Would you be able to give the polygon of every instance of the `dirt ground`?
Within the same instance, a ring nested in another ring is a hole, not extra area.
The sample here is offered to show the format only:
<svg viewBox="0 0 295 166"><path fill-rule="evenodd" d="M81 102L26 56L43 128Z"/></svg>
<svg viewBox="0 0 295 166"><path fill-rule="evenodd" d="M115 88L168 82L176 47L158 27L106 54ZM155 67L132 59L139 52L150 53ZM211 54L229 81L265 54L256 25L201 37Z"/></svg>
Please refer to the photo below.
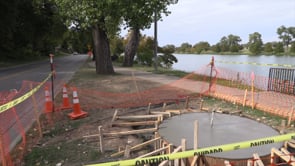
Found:
<svg viewBox="0 0 295 166"><path fill-rule="evenodd" d="M153 134L142 134L117 137L109 137L104 141L105 153L103 154L99 153L100 145L99 147L98 127L102 126L104 132L114 132L132 130L130 127L109 127L116 108L103 109L87 107L82 107L83 111L88 113L87 117L76 120L69 119L67 115L72 110L58 111L48 114L41 115L43 137L38 140L38 130L36 124L27 134L27 143L25 156L20 165L31 166L43 166L47 165L54 166L77 166L92 163L99 163L123 159L123 156L113 158L109 156L120 149L124 149L127 143L133 146L151 138ZM157 82L153 82L142 79L137 79L136 88L134 82L134 78L129 75L119 74L108 76L99 76L95 74L94 68L90 65L86 64L82 68L73 78L70 84L81 88L90 87L94 90L117 92L134 92L138 88L141 90L153 88L161 85ZM234 104L211 98L201 98L204 100L203 107L209 110L216 109L228 113L234 113L240 116L245 116L263 122L270 126L279 130L282 119L256 111L256 114L251 114L255 111L251 111L247 108L243 108ZM147 106L142 107L118 109L118 115L125 115L146 114ZM200 111L200 98L192 99L189 107L194 110ZM185 102L183 101L178 104L173 103L167 104L167 109L180 109L184 108ZM130 154L132 158L150 151L150 146ZM156 104L151 107L151 111L162 111L162 104ZM57 97L57 105L61 103L61 93ZM82 95L80 100L83 101Z"/></svg>

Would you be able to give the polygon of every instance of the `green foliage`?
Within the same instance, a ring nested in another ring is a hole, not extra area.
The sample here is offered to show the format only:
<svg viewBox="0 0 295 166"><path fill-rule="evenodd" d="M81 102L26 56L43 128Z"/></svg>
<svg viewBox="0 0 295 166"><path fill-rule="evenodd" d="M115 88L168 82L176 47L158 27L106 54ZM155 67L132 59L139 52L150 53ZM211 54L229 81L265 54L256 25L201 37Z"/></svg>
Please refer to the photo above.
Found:
<svg viewBox="0 0 295 166"><path fill-rule="evenodd" d="M138 63L143 65L152 66L153 62L153 54L154 42L153 38L149 37L143 36L140 41L137 53L137 59L136 59Z"/></svg>
<svg viewBox="0 0 295 166"><path fill-rule="evenodd" d="M119 55L123 53L124 51L124 39L117 36L114 36L114 37L110 39L110 48L113 55Z"/></svg>
<svg viewBox="0 0 295 166"><path fill-rule="evenodd" d="M63 39L62 37L64 32L67 30L60 19L55 9L54 4L49 2L45 1L40 6L37 2L33 5L31 0L24 0L20 1L14 0L12 1L0 1L1 10L0 11L4 13L1 14L0 29L0 39L1 43L0 50L1 54L0 58L3 60L22 60L38 58L41 54L42 55L48 56L49 53L55 51L55 47L61 43Z"/></svg>
<svg viewBox="0 0 295 166"><path fill-rule="evenodd" d="M195 44L192 49L193 52L199 54L203 52L201 51L208 51L210 48L210 44L207 42L198 42L200 43Z"/></svg>
<svg viewBox="0 0 295 166"><path fill-rule="evenodd" d="M156 12L157 16L157 20L161 20L164 14L166 16L172 12L168 11L168 6L172 4L177 4L178 0L149 0L150 1L142 0L134 0L128 1L124 0L126 1L120 1L120 2L122 6L121 11L122 9L122 15L126 26L125 28L129 27L139 29L141 30L150 28L152 22L153 24L154 20L154 13Z"/></svg>
<svg viewBox="0 0 295 166"><path fill-rule="evenodd" d="M218 44L211 46L211 50L217 53L220 53L221 51L220 45Z"/></svg>
<svg viewBox="0 0 295 166"><path fill-rule="evenodd" d="M257 32L254 33L249 35L249 43L248 41L249 50L252 54L256 55L260 53L262 50L263 43L261 38L261 34Z"/></svg>
<svg viewBox="0 0 295 166"><path fill-rule="evenodd" d="M242 49L242 47L239 43L241 42L241 38L238 36L230 34L230 35L227 36L229 37L222 37L220 41L213 49L217 51L215 52L240 52L238 51Z"/></svg>
<svg viewBox="0 0 295 166"><path fill-rule="evenodd" d="M283 40L282 41L283 46L285 46L286 50L287 53L289 45L292 41L293 38L294 40L295 36L295 27L288 27L288 28L282 25L282 26L277 29L277 34L279 35L279 39Z"/></svg>
<svg viewBox="0 0 295 166"><path fill-rule="evenodd" d="M183 43L182 43L180 47L177 48L177 51L183 53L191 53L192 45L187 42Z"/></svg>
<svg viewBox="0 0 295 166"><path fill-rule="evenodd" d="M277 53L283 53L284 51L284 46L282 42L277 42L279 43L275 43L274 46L274 52Z"/></svg>
<svg viewBox="0 0 295 166"><path fill-rule="evenodd" d="M265 44L264 47L264 52L271 53L273 52L273 44L269 42Z"/></svg>
<svg viewBox="0 0 295 166"><path fill-rule="evenodd" d="M159 59L160 64L159 62L160 65L163 64L163 67L167 68L171 68L171 67L173 64L178 62L177 58L171 53L174 53L175 49L176 48L172 45L168 45L161 48L161 53L162 51L163 55L159 55L159 57L160 61Z"/></svg>

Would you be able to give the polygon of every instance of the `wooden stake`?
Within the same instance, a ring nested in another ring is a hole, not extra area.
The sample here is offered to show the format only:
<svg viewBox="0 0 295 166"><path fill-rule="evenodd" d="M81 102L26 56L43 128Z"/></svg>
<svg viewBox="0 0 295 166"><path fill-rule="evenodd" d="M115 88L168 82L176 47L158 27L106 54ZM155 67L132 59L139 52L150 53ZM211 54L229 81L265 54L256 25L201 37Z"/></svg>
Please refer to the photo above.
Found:
<svg viewBox="0 0 295 166"><path fill-rule="evenodd" d="M104 146L103 141L103 135L102 126L100 126L98 127L99 133L100 147L100 148L101 153L105 153L104 152L103 144Z"/></svg>
<svg viewBox="0 0 295 166"><path fill-rule="evenodd" d="M161 140L157 140L159 141L155 141L154 146L154 150L158 149L159 147L160 149ZM157 130L154 135L155 140L156 139L161 137L160 136Z"/></svg>
<svg viewBox="0 0 295 166"><path fill-rule="evenodd" d="M166 146L162 148L161 148L149 153L145 154L141 156L137 157L137 159L140 158L142 158L150 156L157 154L158 154L163 151L166 151L169 147L170 146Z"/></svg>
<svg viewBox="0 0 295 166"><path fill-rule="evenodd" d="M286 124L286 120L283 119L281 122L281 128L280 133L283 134L285 133Z"/></svg>
<svg viewBox="0 0 295 166"><path fill-rule="evenodd" d="M271 164L276 164L276 163L273 158L275 154L280 158L287 162L292 161L294 161L295 159L289 152L284 149L284 151L283 149L284 153L275 148L272 148L271 153ZM289 164L292 166L295 166L295 163L293 162Z"/></svg>
<svg viewBox="0 0 295 166"><path fill-rule="evenodd" d="M139 121L137 122L117 122L112 124L112 126L120 126L124 127L133 126L141 126L154 125L158 122L156 121Z"/></svg>
<svg viewBox="0 0 295 166"><path fill-rule="evenodd" d="M165 111L166 107L166 106L167 105L165 101L163 104L162 110Z"/></svg>
<svg viewBox="0 0 295 166"><path fill-rule="evenodd" d="M135 115L133 116L117 116L117 119L125 120L136 119L146 119L151 118L152 119L153 118L158 119L158 118L162 116L160 115Z"/></svg>
<svg viewBox="0 0 295 166"><path fill-rule="evenodd" d="M198 122L199 121L195 120L194 125L194 149L197 149L198 147Z"/></svg>
<svg viewBox="0 0 295 166"><path fill-rule="evenodd" d="M164 112L155 111L151 112L151 114L158 115L165 115L169 117L171 117L171 113L169 112Z"/></svg>
<svg viewBox="0 0 295 166"><path fill-rule="evenodd" d="M112 127L114 122L117 118L118 110L116 109L114 113L113 117L111 121L111 125L110 126Z"/></svg>
<svg viewBox="0 0 295 166"><path fill-rule="evenodd" d="M41 125L39 117L37 108L37 104L36 99L34 93L32 94L33 106L34 110L34 114L37 124L39 133L39 137L42 138L43 136L42 128ZM32 84L31 82L30 87L31 91L33 89Z"/></svg>
<svg viewBox="0 0 295 166"><path fill-rule="evenodd" d="M245 89L243 103L243 107L245 107L247 99L247 89Z"/></svg>
<svg viewBox="0 0 295 166"><path fill-rule="evenodd" d="M165 110L165 112L167 112L179 115L181 114L181 110Z"/></svg>
<svg viewBox="0 0 295 166"><path fill-rule="evenodd" d="M181 147L182 149L181 148L182 152L186 151L186 139L182 139L181 142ZM187 166L187 158L183 158L181 161L181 165L185 166L186 164Z"/></svg>
<svg viewBox="0 0 295 166"><path fill-rule="evenodd" d="M293 106L290 112L287 126L290 127L291 123L293 119L294 112L294 108Z"/></svg>
<svg viewBox="0 0 295 166"><path fill-rule="evenodd" d="M153 139L142 143L134 146L132 147L130 147L130 151L133 151L141 149L143 147L156 142L160 140L161 138L159 137L154 139ZM111 157L115 157L118 156L123 155L125 151L119 151L119 152L112 154Z"/></svg>
<svg viewBox="0 0 295 166"><path fill-rule="evenodd" d="M185 105L185 109L188 109L189 105L189 96L187 96L186 99Z"/></svg>
<svg viewBox="0 0 295 166"><path fill-rule="evenodd" d="M257 153L255 153L253 154L254 160L254 164L257 166L264 166L263 162L262 161Z"/></svg>
<svg viewBox="0 0 295 166"><path fill-rule="evenodd" d="M147 111L147 115L151 114L150 113L151 103L149 103L148 106Z"/></svg>
<svg viewBox="0 0 295 166"><path fill-rule="evenodd" d="M135 130L125 131L119 132L107 133L103 133L104 136L115 136L126 135L139 134L153 132L157 131L157 129L155 128L150 128L146 129Z"/></svg>
<svg viewBox="0 0 295 166"><path fill-rule="evenodd" d="M204 109L203 108L203 105L204 101L205 100L201 99L200 106L200 110Z"/></svg>
<svg viewBox="0 0 295 166"><path fill-rule="evenodd" d="M131 146L128 144L127 143L124 153L124 158L126 159L130 158L130 156Z"/></svg>

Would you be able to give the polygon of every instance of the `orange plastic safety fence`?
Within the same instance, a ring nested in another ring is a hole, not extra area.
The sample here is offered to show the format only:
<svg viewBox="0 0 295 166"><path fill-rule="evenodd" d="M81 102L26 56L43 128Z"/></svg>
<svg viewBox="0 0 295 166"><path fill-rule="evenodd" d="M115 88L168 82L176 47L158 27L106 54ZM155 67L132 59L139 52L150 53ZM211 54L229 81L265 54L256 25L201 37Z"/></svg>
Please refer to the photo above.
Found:
<svg viewBox="0 0 295 166"><path fill-rule="evenodd" d="M264 111L285 117L289 116L292 110L295 100L294 96L276 91L267 91L269 80L270 78L256 75L253 80L252 73L240 72L214 66L207 65L189 74L184 77L169 83L150 88L141 88L139 83L139 88L133 86L134 91L118 93L99 90L93 88L77 87L80 103L83 109L125 108L146 106L150 103L155 104L184 101L187 96L199 96L208 95L233 102L249 106L253 106ZM21 140L19 153L13 153L20 156L17 157L13 156L13 158L17 158L21 159L26 145L26 141L25 132L43 112L45 99L44 92L44 86L39 91L34 94L34 98L37 99L36 109L34 106L32 97L11 109L4 112L0 113L0 120L1 162L5 161L9 165L13 163L12 158L9 154L12 148L20 140ZM28 81L24 81L20 90L16 91L0 92L1 101L0 105L4 104L10 101L25 94L40 83ZM48 116L47 122L42 123L54 123L55 120ZM68 93L70 97L72 93L72 88L68 86ZM235 165L235 161L230 161L230 165ZM34 110L38 109L37 118ZM56 107L62 103L55 103ZM275 79L270 81L278 82ZM64 85L60 81L59 84ZM47 87L51 87L49 83ZM278 85L278 89L282 88ZM63 92L61 88L59 92ZM219 165L221 163L215 163Z"/></svg>
<svg viewBox="0 0 295 166"><path fill-rule="evenodd" d="M35 121L36 117L32 108L33 107L31 97L19 104L5 111L0 113L0 135L1 151L0 149L1 157L1 162L3 166L20 165L25 152L26 146L26 130L28 130ZM13 89L9 91L0 92L1 102L0 100L0 105L2 105L12 101L17 98L21 97L37 86L39 83L28 81L23 81L21 88L19 90ZM40 90L33 94L43 100L43 96L41 97ZM41 109L41 101L37 109Z"/></svg>

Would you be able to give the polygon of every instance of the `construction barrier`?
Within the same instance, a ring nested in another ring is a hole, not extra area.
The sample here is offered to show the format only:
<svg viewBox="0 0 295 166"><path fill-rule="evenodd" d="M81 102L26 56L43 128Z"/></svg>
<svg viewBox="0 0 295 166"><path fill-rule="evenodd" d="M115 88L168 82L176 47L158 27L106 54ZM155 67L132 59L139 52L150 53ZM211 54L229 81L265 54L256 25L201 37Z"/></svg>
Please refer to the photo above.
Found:
<svg viewBox="0 0 295 166"><path fill-rule="evenodd" d="M18 160L22 159L26 145L26 131L37 118L39 116L38 112L33 112L38 110L30 108L37 105L36 102L32 102L36 104L34 104L28 99L32 99L35 101L35 97L41 95L40 91L41 87L46 83L51 76L50 73L41 83L37 83L25 81L23 81L23 84L19 91L14 90L7 92L0 92L1 101L0 102L0 151L1 157L0 155L0 160L3 166L17 165L13 158L11 157L10 153L12 149L16 146L18 146L20 150L16 152ZM40 98L44 98L43 94ZM40 124L38 128L40 129ZM40 130L38 131L42 134ZM24 109L26 108L31 110Z"/></svg>
<svg viewBox="0 0 295 166"><path fill-rule="evenodd" d="M141 86L141 79L148 79L145 74L141 74L133 73L123 86L128 85L130 86L127 91L117 92L105 91L105 88L93 85L89 86L86 82L84 87L82 82L88 80L81 80L81 85L75 89L75 95L73 92L73 105L70 105L73 110L69 117L74 119L82 113L82 117L86 116L90 110L125 108L138 108L149 105L150 102L154 105L165 103L174 103L179 106L180 101L185 101L187 97L195 98L193 97L211 96L237 104L259 109L266 112L284 117L289 117L291 122L294 118L293 108L295 101L295 97L291 95L267 90L269 81L268 77L259 76L259 74L252 75L251 73L234 71L219 67L207 65L181 78L160 84L153 87L145 87ZM40 83L26 82L24 87L12 98L7 99L0 107L0 140L2 145L6 145L1 149L5 152L0 152L3 156L0 158L6 158L6 154L9 153L11 141L16 135L10 135L13 131L18 133L17 137L22 137L23 132L27 126L26 124L32 123L35 118L34 111L24 111L18 108L20 103L26 103L32 105L32 101L27 99L36 97L45 101L43 91L37 94L35 93L42 88L51 76L51 73L45 80ZM214 147L201 149L196 151L189 151L166 156L152 157L145 160L132 160L125 163L130 163L134 164L136 161L140 164L163 159L163 157L169 157L169 160L179 157L193 156L198 153L203 154L214 152L214 148L217 153L220 147L222 151L233 150L231 146L236 146L237 149L249 147L251 142L244 142L234 144L218 146ZM276 141L288 139L294 135L283 135L272 139ZM62 99L63 105L70 109L67 99L59 96ZM102 80L106 82L98 82L97 84L107 85L112 83L107 80ZM59 119L51 119L53 123ZM112 164L121 164L119 161ZM32 89L29 85L34 85ZM78 100L77 93L80 95ZM15 111L12 110L15 106Z"/></svg>
<svg viewBox="0 0 295 166"><path fill-rule="evenodd" d="M148 164L158 164L166 160L172 160L184 158L187 158L195 156L204 155L229 151L254 147L269 144L286 141L288 140L295 139L295 133L292 133L288 134L278 136L268 137L267 137L259 139L241 142L210 147L187 151L169 154L150 157L133 159L106 163L96 164L91 164L87 166L112 166L116 165L121 166L138 166Z"/></svg>
<svg viewBox="0 0 295 166"><path fill-rule="evenodd" d="M52 74L48 75L48 77L36 87L24 95L14 100L0 106L0 113L4 112L4 111L8 110L13 107L24 101L30 97L44 85L44 83L48 81L48 79L52 76L50 75Z"/></svg>

